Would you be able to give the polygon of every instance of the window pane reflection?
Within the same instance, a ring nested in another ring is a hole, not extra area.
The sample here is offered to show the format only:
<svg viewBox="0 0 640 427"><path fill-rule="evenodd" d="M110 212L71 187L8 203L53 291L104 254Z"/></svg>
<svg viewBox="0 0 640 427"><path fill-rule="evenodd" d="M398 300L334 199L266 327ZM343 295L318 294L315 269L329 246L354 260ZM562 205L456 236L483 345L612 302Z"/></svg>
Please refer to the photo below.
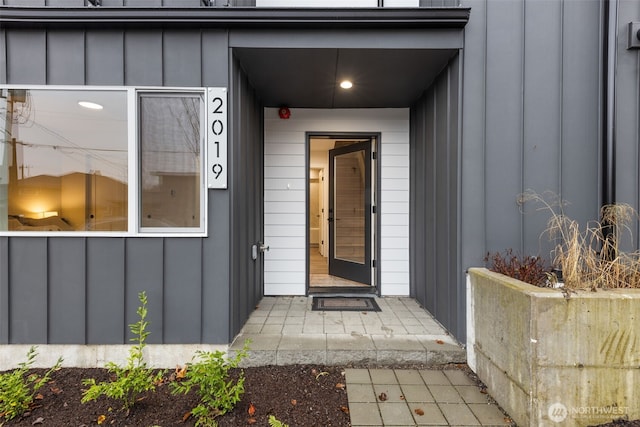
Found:
<svg viewBox="0 0 640 427"><path fill-rule="evenodd" d="M201 204L201 119L204 107L203 95L197 94L163 95L145 94L140 96L140 137L141 159L141 227L192 228L201 226L200 208Z"/></svg>
<svg viewBox="0 0 640 427"><path fill-rule="evenodd" d="M2 89L0 97L0 231L127 231L127 174L127 96L125 91L26 90ZM92 109L81 106L78 101L89 101L103 108Z"/></svg>
<svg viewBox="0 0 640 427"><path fill-rule="evenodd" d="M361 264L365 263L365 169L364 150L334 156L334 180L335 219L334 258Z"/></svg>

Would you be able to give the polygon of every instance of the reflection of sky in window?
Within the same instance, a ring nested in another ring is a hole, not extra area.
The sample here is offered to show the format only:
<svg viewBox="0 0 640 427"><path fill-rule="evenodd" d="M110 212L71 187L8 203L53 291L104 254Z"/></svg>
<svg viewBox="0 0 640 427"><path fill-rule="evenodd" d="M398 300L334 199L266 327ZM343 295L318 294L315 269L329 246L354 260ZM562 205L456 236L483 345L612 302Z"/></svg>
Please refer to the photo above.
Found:
<svg viewBox="0 0 640 427"><path fill-rule="evenodd" d="M188 95L168 96L146 95L141 97L140 108L141 145L142 181L143 188L150 188L160 184L160 176L195 176L199 172L201 127L200 117L204 103L202 95Z"/></svg>
<svg viewBox="0 0 640 427"><path fill-rule="evenodd" d="M17 148L18 178L42 175L62 176L75 172L90 173L94 172L127 183L127 93L122 91L29 90L26 104L16 103L15 107L14 132L13 138L17 138ZM82 100L95 102L103 106L103 110L89 110L77 104ZM18 124L17 133L15 120Z"/></svg>

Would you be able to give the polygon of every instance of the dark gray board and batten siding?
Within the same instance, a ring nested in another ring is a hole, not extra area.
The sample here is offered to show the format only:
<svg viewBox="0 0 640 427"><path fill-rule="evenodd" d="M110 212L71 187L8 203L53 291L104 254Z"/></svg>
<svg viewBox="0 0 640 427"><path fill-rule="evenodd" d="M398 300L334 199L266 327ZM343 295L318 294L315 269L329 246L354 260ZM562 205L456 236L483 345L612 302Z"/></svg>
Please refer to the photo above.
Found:
<svg viewBox="0 0 640 427"><path fill-rule="evenodd" d="M259 240L260 224L247 224L261 208L261 191L257 185L261 178L261 169L256 163L262 147L259 103L242 77L242 72L236 68L232 81L235 90L230 91L229 105L242 106L242 114L229 115L235 120L229 131L231 175L228 190L208 191L209 238L113 237L0 237L0 264L9 267L0 271L0 343L103 344L128 343L128 325L137 320L138 292L145 290L149 298L150 343L229 343L261 296L255 288L255 271L261 271L261 262L250 260L250 242ZM0 60L0 83L40 85L195 86L229 86L230 67L227 31L221 30L87 30L83 31L3 29ZM253 188L236 190L236 186L248 177ZM232 320L230 283L237 283L233 288L235 309ZM242 233L242 243L232 245L238 233ZM243 227L234 229L231 218ZM239 281L237 275L254 275Z"/></svg>
<svg viewBox="0 0 640 427"><path fill-rule="evenodd" d="M461 67L460 57L456 56L449 63L446 68L436 79L419 102L411 110L410 168L411 172L410 206L410 226L411 246L410 272L411 294L449 330L455 332L465 328L459 324L461 316L459 304L464 301L464 288L458 281L458 266L459 182L459 124Z"/></svg>
<svg viewBox="0 0 640 427"><path fill-rule="evenodd" d="M461 168L460 242L459 287L464 290L466 268L482 265L484 254L510 248L522 254L549 256L549 243L542 235L548 215L531 207L522 212L516 203L516 196L528 188L539 192L552 191L571 203L565 212L583 224L598 217L601 189L600 172L601 134L602 2L561 0L549 2L496 0L469 0L461 3L472 8L472 16L465 30L462 125ZM464 339L465 311L461 309L457 328L452 331L460 339Z"/></svg>
<svg viewBox="0 0 640 427"><path fill-rule="evenodd" d="M465 29L465 44L458 61L452 62L412 110L411 253L411 278L413 295L424 305L460 340L466 340L465 270L482 264L486 253L512 248L519 253L549 256L549 245L543 231L549 215L529 207L522 212L516 202L517 195L530 188L540 193L551 191L569 202L565 212L583 224L598 218L602 186L601 154L603 3L598 1L468 0L460 3L471 8L471 17ZM616 99L616 182L617 200L638 207L639 169L640 53L626 49L626 23L640 19L640 5L632 0L619 0L618 5ZM457 86L452 78L456 66L463 69L461 86ZM460 112L460 135L455 135L456 111ZM457 87L463 91L458 98L451 90ZM635 236L634 247L640 246Z"/></svg>

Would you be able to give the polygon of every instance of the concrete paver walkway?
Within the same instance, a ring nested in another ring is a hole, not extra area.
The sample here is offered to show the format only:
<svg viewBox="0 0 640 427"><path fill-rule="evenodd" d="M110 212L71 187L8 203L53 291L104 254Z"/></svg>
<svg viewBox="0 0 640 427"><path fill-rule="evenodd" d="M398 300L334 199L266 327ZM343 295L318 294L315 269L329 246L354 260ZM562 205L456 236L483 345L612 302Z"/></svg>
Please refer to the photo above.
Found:
<svg viewBox="0 0 640 427"><path fill-rule="evenodd" d="M432 316L413 299L404 297L380 297L375 300L381 308L381 312L341 311L312 311L312 297L264 297L230 347L231 354L242 347L246 339L251 339L249 355L243 362L243 366L307 364L354 366L345 370L345 380L352 426L382 426L455 425L459 426L486 425L509 425L503 414L462 370L446 368L448 363L463 363L467 360L465 351ZM397 369L404 365L409 367L420 366L426 369Z"/></svg>
<svg viewBox="0 0 640 427"><path fill-rule="evenodd" d="M352 427L367 426L420 426L424 425L491 426L510 425L510 421L495 404L490 403L487 395L482 393L478 387L463 371L455 369L440 370L424 369L346 369L346 383Z"/></svg>
<svg viewBox="0 0 640 427"><path fill-rule="evenodd" d="M401 297L388 297L376 298L381 312L361 311L312 311L312 297L264 297L231 346L231 351L241 348L246 339L252 340L249 358L245 360L245 366L300 364L310 363L331 365L360 364L393 365L404 364L440 365L446 363L463 363L467 360L465 351L433 317L413 299Z"/></svg>

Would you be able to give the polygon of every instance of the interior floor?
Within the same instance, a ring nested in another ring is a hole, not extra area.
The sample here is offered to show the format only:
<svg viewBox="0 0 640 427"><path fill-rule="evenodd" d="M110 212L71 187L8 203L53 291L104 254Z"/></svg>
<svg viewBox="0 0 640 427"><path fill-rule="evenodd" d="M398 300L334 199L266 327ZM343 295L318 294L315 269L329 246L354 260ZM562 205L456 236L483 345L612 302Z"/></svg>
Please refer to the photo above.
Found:
<svg viewBox="0 0 640 427"><path fill-rule="evenodd" d="M329 275L327 258L324 257L319 251L317 247L310 247L310 267L309 286L314 288L331 287L347 287L351 288L355 287L364 288L371 288L371 286L358 282L352 281L335 276Z"/></svg>

